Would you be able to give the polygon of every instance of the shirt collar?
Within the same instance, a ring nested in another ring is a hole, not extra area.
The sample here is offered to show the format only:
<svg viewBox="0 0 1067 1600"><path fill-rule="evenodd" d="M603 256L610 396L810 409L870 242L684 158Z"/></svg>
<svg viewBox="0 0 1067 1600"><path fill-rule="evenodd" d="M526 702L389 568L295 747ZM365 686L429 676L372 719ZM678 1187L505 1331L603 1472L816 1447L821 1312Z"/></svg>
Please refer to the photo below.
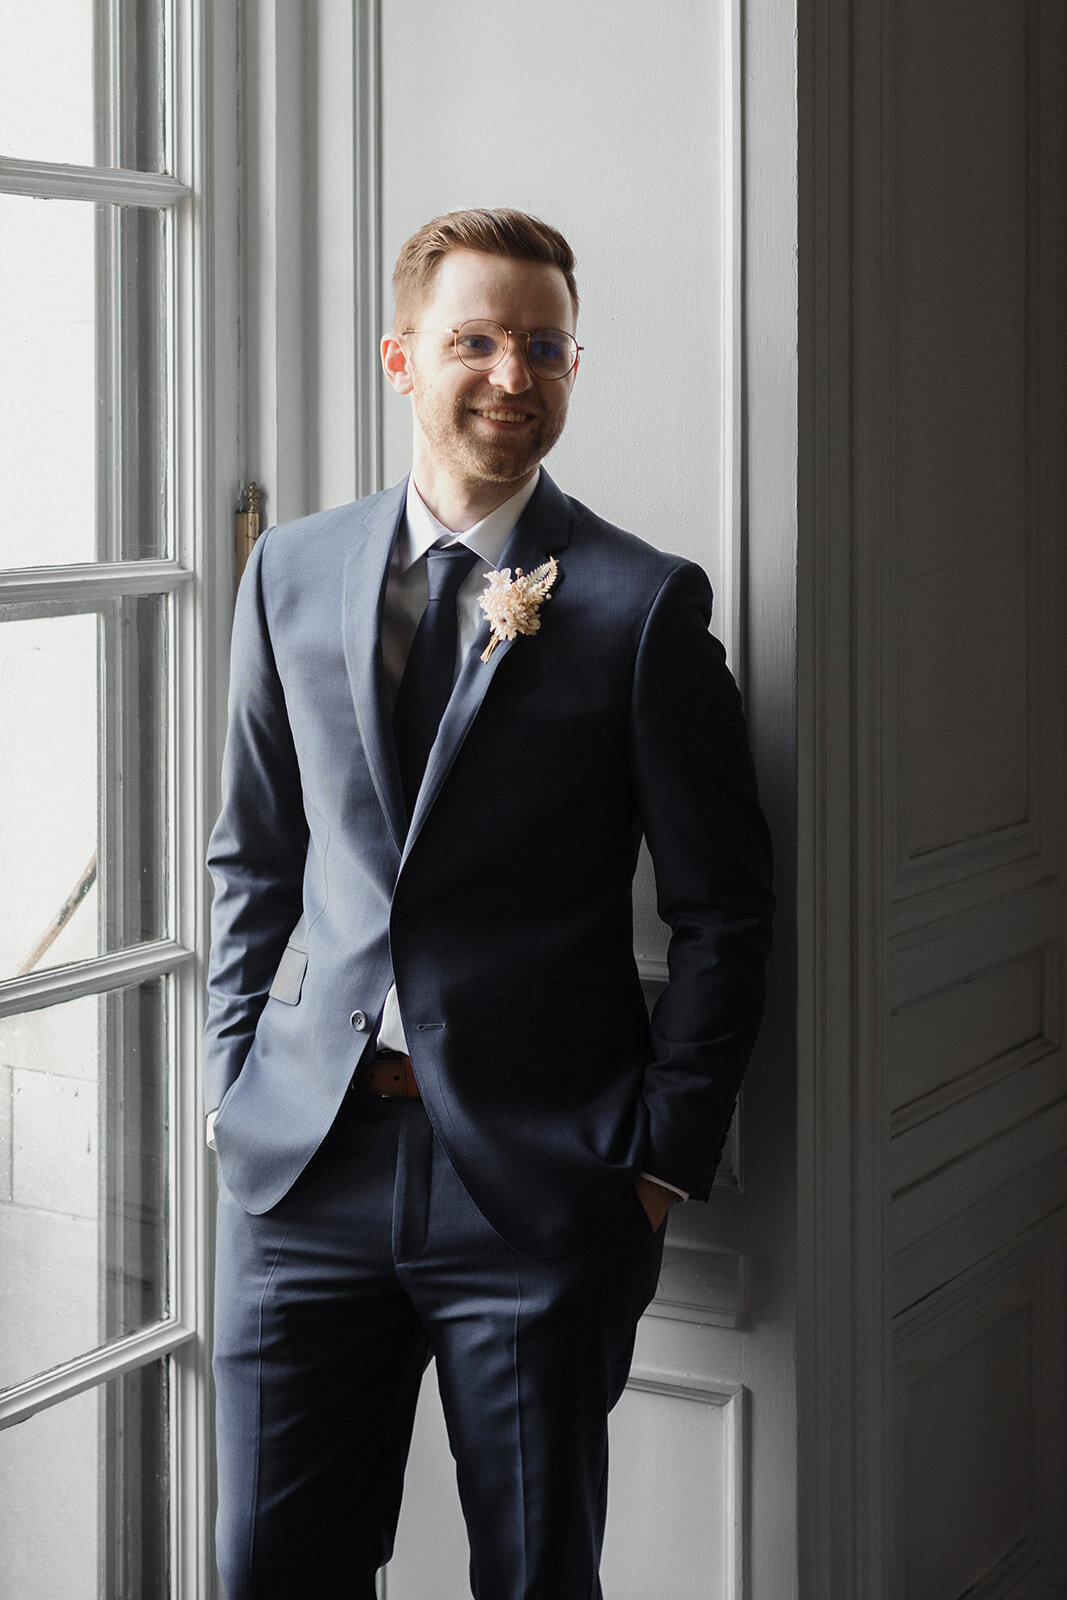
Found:
<svg viewBox="0 0 1067 1600"><path fill-rule="evenodd" d="M498 565L511 534L538 484L541 471L539 467L532 479L514 495L465 532L458 534L444 526L429 509L419 494L412 475L408 478L405 519L397 541L397 555L400 572L406 571L437 542L460 543L473 550L485 562L494 568Z"/></svg>

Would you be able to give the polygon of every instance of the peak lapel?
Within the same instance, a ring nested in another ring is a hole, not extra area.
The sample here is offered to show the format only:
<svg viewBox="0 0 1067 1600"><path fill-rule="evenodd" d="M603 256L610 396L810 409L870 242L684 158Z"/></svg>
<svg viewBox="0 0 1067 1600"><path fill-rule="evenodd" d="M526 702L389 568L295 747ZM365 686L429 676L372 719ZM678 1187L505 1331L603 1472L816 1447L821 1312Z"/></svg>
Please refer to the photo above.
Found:
<svg viewBox="0 0 1067 1600"><path fill-rule="evenodd" d="M486 664L480 658L491 637L488 622L482 625L465 658L430 752L404 849L405 859L459 752L492 684L512 649L525 647L530 641L518 639L499 644ZM539 485L519 520L501 558L500 567L529 573L554 554L561 561L557 589L564 579L564 565L560 555L569 542L572 514L571 505L542 468Z"/></svg>
<svg viewBox="0 0 1067 1600"><path fill-rule="evenodd" d="M381 645L381 620L386 582L397 529L404 509L407 482L375 498L364 510L362 534L347 553L345 561L343 609L344 650L351 691L369 770L397 849L402 849L406 831L406 813L395 747L384 690Z"/></svg>

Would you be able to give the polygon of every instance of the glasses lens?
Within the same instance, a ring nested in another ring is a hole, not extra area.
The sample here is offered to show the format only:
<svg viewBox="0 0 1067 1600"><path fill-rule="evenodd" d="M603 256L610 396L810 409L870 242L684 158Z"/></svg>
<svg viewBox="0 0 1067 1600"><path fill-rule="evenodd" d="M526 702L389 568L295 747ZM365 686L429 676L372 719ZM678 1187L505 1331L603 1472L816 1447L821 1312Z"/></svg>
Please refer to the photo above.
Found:
<svg viewBox="0 0 1067 1600"><path fill-rule="evenodd" d="M455 347L460 360L472 370L489 370L499 363L505 352L507 337L505 329L497 323L486 321L468 321L460 325L455 334Z"/></svg>
<svg viewBox="0 0 1067 1600"><path fill-rule="evenodd" d="M577 357L577 344L572 336L559 330L544 329L534 331L529 335L527 358L531 370L539 376L551 379L561 378L571 371Z"/></svg>

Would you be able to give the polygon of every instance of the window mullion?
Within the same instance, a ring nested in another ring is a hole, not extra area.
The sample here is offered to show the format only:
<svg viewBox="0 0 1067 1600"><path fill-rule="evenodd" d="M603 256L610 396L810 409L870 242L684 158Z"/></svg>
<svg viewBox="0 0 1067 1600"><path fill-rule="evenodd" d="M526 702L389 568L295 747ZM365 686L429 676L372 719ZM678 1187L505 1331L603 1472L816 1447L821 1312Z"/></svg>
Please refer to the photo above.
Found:
<svg viewBox="0 0 1067 1600"><path fill-rule="evenodd" d="M122 555L117 530L123 507L123 467L125 451L123 445L124 409L122 403L122 374L125 355L121 334L127 317L122 270L121 214L115 207L99 207L96 212L96 280L95 311L96 349L95 356L97 393L102 402L96 410L96 560L101 563L112 563Z"/></svg>
<svg viewBox="0 0 1067 1600"><path fill-rule="evenodd" d="M51 1005L105 992L122 985L141 983L176 971L194 960L194 952L173 939L163 939L146 943L64 967L57 967L0 983L0 1018L38 1010Z"/></svg>
<svg viewBox="0 0 1067 1600"><path fill-rule="evenodd" d="M149 559L142 561L129 561L0 571L0 606L11 605L30 610L35 606L72 605L81 610L91 610L95 605L117 597L174 592L191 583L195 574L178 562L165 559Z"/></svg>
<svg viewBox="0 0 1067 1600"><path fill-rule="evenodd" d="M153 174L119 168L105 169L0 156L0 192L46 199L55 198L156 208L172 208L191 194L189 187L167 174Z"/></svg>
<svg viewBox="0 0 1067 1600"><path fill-rule="evenodd" d="M106 1347L89 1352L33 1378L0 1392L0 1430L5 1429L106 1380L117 1377L177 1351L196 1338L197 1329L177 1319L165 1319Z"/></svg>
<svg viewBox="0 0 1067 1600"><path fill-rule="evenodd" d="M118 164L118 108L115 92L115 67L118 21L115 11L116 0L97 0L93 7L94 55L93 61L94 161L100 167L112 167Z"/></svg>

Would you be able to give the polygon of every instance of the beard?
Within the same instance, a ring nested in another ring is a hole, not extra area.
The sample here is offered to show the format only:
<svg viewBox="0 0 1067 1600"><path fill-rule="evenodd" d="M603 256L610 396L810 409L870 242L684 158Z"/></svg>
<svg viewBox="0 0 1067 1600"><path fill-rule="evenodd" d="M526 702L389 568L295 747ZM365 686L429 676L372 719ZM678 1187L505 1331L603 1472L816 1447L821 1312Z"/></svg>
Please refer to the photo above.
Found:
<svg viewBox="0 0 1067 1600"><path fill-rule="evenodd" d="M525 481L558 441L566 420L567 396L556 406L547 410L537 399L492 391L473 400L468 396L446 398L416 381L412 394L416 420L435 460L463 481L507 484ZM520 411L530 414L531 420L510 432L502 429L490 431L472 411L474 405L483 410Z"/></svg>

